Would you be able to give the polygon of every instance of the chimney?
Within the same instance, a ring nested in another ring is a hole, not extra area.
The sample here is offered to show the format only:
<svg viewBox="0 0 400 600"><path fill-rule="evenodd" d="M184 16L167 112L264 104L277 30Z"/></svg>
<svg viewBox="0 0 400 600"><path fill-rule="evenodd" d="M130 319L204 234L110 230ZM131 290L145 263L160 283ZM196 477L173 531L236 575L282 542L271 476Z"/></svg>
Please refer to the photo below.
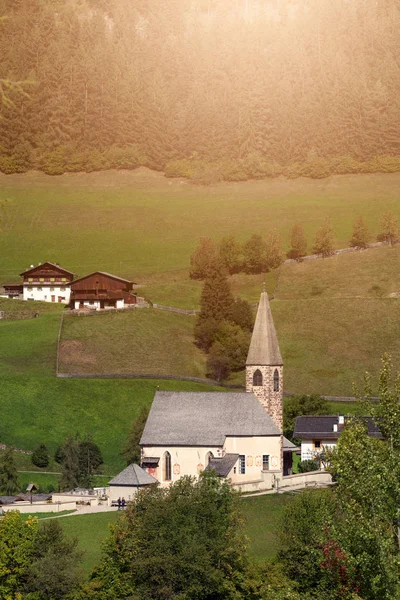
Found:
<svg viewBox="0 0 400 600"><path fill-rule="evenodd" d="M344 417L344 415L340 415L339 414L338 419L339 426L344 426L345 422Z"/></svg>

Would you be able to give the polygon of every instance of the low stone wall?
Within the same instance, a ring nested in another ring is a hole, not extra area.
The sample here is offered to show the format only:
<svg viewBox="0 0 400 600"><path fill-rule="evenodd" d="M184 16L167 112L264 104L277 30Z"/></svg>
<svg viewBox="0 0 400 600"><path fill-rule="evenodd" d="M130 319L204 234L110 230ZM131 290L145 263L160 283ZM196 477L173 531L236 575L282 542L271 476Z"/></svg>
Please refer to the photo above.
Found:
<svg viewBox="0 0 400 600"><path fill-rule="evenodd" d="M332 483L332 478L330 474L325 471L310 471L312 472L284 476L280 479L278 484L281 489L286 487L299 486L306 488L307 487L311 487L315 485Z"/></svg>
<svg viewBox="0 0 400 600"><path fill-rule="evenodd" d="M55 502L50 503L46 502L33 502L32 504L29 502L19 502L7 505L2 506L1 508L4 513L9 511L16 510L23 514L50 513L55 513L70 510L76 510L76 501L64 501L62 502Z"/></svg>
<svg viewBox="0 0 400 600"><path fill-rule="evenodd" d="M74 503L81 502L88 504L91 506L97 506L99 503L99 496L95 495L75 494L65 493L53 493L52 496L52 501L57 503L74 502Z"/></svg>

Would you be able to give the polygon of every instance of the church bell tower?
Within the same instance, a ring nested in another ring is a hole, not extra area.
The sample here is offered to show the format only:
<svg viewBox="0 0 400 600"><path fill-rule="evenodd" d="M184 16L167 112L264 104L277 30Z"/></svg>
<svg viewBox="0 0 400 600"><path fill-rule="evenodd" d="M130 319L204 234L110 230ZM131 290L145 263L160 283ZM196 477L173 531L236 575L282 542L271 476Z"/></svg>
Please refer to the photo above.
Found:
<svg viewBox="0 0 400 600"><path fill-rule="evenodd" d="M253 330L250 346L246 362L246 392L253 392L281 432L283 425L283 362L279 347L277 336L269 303L268 295L264 287L259 302L255 324Z"/></svg>

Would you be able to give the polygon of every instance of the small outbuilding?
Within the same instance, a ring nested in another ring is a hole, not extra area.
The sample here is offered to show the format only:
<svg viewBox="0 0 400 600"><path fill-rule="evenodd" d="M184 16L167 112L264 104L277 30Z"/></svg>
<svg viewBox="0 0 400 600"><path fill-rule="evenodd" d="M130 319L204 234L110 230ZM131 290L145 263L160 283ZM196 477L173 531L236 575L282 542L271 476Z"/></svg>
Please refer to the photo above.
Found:
<svg viewBox="0 0 400 600"><path fill-rule="evenodd" d="M150 485L154 485L159 483L157 479L148 473L138 465L133 462L109 482L109 488L108 495L110 505L116 505L118 498L124 498L127 502L133 499L139 488L145 487Z"/></svg>

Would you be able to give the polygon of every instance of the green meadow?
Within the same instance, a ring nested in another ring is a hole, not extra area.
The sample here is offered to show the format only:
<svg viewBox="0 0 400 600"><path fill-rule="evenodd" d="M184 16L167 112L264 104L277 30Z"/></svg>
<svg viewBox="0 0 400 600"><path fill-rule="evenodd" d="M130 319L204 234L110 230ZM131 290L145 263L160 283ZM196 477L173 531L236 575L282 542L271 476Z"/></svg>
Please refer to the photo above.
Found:
<svg viewBox="0 0 400 600"><path fill-rule="evenodd" d="M170 274L162 279L166 286L188 268L189 257L201 236L209 236L216 240L233 233L242 242L254 233L264 234L271 229L278 229L287 245L289 232L295 223L303 223L311 245L316 229L327 216L331 218L338 246L347 246L354 218L362 214L372 231L378 233L380 216L387 210L400 211L400 174L351 175L330 177L322 180L298 179L278 179L219 184L205 187L180 179L168 179L162 174L142 168L132 172L114 171L86 174L68 174L52 177L36 172L20 175L0 175L0 199L8 199L7 212L0 239L0 281L18 280L18 274L30 265L49 260L59 263L79 275L98 269L122 275L142 284L153 282L153 274Z"/></svg>

